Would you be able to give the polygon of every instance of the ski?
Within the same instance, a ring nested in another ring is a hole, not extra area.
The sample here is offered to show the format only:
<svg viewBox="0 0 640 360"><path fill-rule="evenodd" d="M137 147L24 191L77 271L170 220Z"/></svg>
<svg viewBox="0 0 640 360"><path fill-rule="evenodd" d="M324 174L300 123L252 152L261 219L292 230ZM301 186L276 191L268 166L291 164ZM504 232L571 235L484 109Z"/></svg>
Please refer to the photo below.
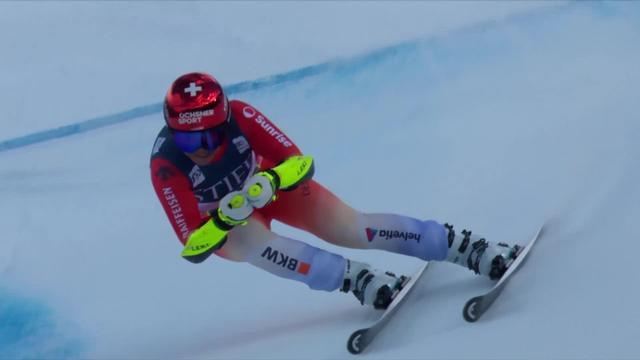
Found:
<svg viewBox="0 0 640 360"><path fill-rule="evenodd" d="M389 306L378 320L371 326L367 328L360 329L352 333L348 340L347 347L348 351L353 354L359 354L364 351L367 347L390 320L408 294L409 294L415 284L427 268L429 263L427 261L412 277L408 278Z"/></svg>
<svg viewBox="0 0 640 360"><path fill-rule="evenodd" d="M466 321L471 322L476 322L491 306L496 299L501 293L508 282L525 261L530 251L542 234L545 225L541 226L525 248L520 251L516 258L498 282L493 287L490 291L482 295L474 297L467 301L463 310L463 316Z"/></svg>

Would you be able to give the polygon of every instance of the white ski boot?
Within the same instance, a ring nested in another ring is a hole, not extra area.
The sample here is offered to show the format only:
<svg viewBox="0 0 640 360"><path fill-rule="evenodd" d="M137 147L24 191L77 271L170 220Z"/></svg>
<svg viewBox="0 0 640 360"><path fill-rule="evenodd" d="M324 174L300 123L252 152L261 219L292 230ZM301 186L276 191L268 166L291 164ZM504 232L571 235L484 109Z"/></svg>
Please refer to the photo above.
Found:
<svg viewBox="0 0 640 360"><path fill-rule="evenodd" d="M407 278L403 276L398 277L394 274L390 272L383 272L379 270L371 268L369 264L348 260L343 282L343 286L340 290L344 292L352 292L362 305L372 305L377 309L386 309L399 291Z"/></svg>
<svg viewBox="0 0 640 360"><path fill-rule="evenodd" d="M468 267L476 273L487 276L493 280L499 280L520 252L521 247L517 245L513 246L503 243L494 244L489 242L477 235L473 235L471 231L463 230L460 234L456 234L452 225L444 224L448 231L448 241L449 249L446 260L453 263Z"/></svg>

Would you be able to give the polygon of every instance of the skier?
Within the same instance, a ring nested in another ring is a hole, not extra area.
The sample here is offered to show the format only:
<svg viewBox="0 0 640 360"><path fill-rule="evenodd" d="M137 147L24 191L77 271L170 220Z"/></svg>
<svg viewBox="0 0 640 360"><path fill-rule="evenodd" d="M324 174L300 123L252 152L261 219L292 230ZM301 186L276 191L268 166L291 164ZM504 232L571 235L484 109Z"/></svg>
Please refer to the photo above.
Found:
<svg viewBox="0 0 640 360"><path fill-rule="evenodd" d="M275 220L306 231L335 245L358 249L379 249L427 260L447 261L467 267L477 273L498 280L518 251L518 246L491 243L469 231L455 232L451 225L394 214L369 214L354 210L319 183L311 179L315 168L312 157L303 155L293 141L256 108L242 101L228 100L221 85L211 75L204 73L189 73L179 77L170 86L164 102L164 116L166 123L156 138L150 161L151 179L157 195L180 241L184 244L183 257L195 263L203 261L213 253L228 260L246 262L284 278L300 281L316 290L352 292L361 303L383 309L388 306L404 278L372 267L368 264L344 257L270 231L271 222Z"/></svg>

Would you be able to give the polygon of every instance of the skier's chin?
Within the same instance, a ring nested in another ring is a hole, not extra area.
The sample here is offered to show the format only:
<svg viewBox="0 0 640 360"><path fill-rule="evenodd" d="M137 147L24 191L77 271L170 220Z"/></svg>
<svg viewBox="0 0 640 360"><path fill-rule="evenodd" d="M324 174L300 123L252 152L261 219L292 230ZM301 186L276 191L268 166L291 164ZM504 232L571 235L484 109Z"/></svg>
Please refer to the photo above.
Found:
<svg viewBox="0 0 640 360"><path fill-rule="evenodd" d="M199 150L193 153L186 153L186 154L192 161L198 165L206 165L210 163L213 159L215 155L216 151L208 151L204 149L199 149Z"/></svg>

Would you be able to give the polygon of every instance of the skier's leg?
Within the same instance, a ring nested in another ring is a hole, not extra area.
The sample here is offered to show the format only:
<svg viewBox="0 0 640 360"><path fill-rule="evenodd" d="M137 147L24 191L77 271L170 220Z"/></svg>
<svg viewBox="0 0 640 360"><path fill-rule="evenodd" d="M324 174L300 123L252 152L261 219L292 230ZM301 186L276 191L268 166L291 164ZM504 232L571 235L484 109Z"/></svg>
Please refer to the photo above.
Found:
<svg viewBox="0 0 640 360"><path fill-rule="evenodd" d="M357 211L347 205L331 192L315 181L311 180L305 183L294 191L282 193L280 198L263 211L273 218L292 226L308 231L324 240L340 246L362 249L379 249L412 256L427 260L445 260L448 251L447 231L444 226L434 221L424 221L406 216L391 214L366 214Z"/></svg>
<svg viewBox="0 0 640 360"><path fill-rule="evenodd" d="M343 278L347 262L342 256L317 248L296 240L281 236L269 230L268 226L269 220L258 214L254 214L245 226L238 226L229 233L227 243L215 254L230 260L249 263L257 267L284 278L300 281L306 284L312 289L330 291L340 288L343 284Z"/></svg>
<svg viewBox="0 0 640 360"><path fill-rule="evenodd" d="M245 226L240 226L232 230L226 243L216 254L230 260L242 262L246 262L284 278L300 281L306 283L311 289L331 291L339 289L345 292L352 291L361 303L371 305L377 308L386 308L391 301L393 290L399 283L399 279L392 274L388 274L371 268L368 264L346 259L339 255L317 248L296 240L281 236L269 230L270 219L256 211Z"/></svg>
<svg viewBox="0 0 640 360"><path fill-rule="evenodd" d="M517 249L503 244L493 244L466 231L456 234L452 227L432 220L423 221L411 217L392 214L366 214L354 210L321 185L314 181L309 181L295 191L284 193L281 199L265 210L274 218L292 226L306 230L327 241L342 246L366 249L380 249L416 257L425 260L444 260L464 266L478 273L498 279L506 269L506 265Z"/></svg>

